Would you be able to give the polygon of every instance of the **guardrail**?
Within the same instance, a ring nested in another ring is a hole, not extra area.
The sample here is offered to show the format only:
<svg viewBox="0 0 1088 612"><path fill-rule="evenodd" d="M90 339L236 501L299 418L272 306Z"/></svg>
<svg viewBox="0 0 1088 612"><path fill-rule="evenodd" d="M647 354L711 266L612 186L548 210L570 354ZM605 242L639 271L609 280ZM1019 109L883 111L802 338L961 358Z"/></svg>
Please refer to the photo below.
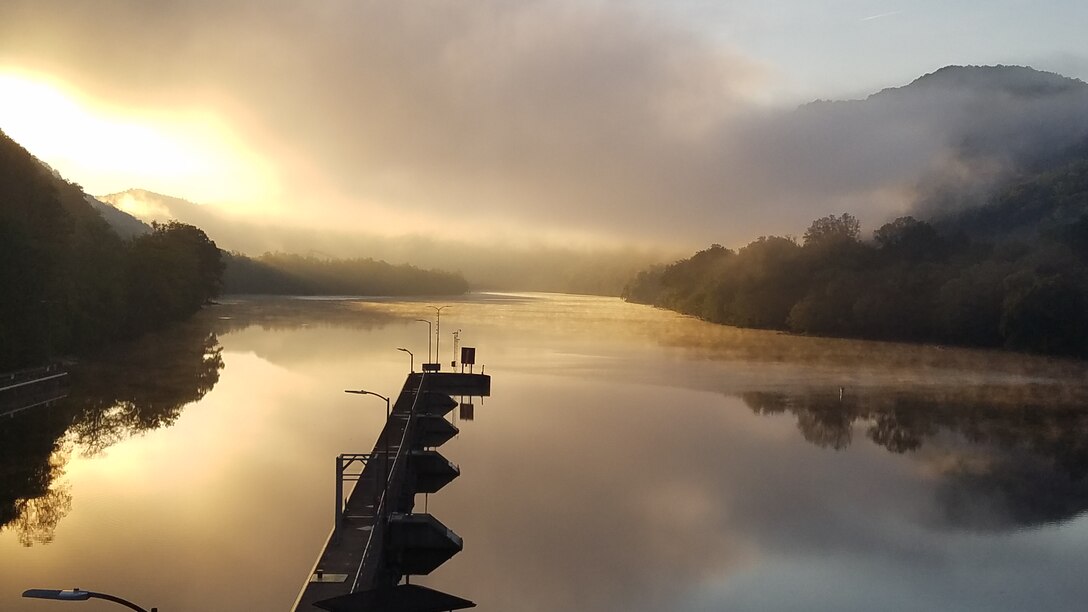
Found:
<svg viewBox="0 0 1088 612"><path fill-rule="evenodd" d="M36 368L19 370L6 373L0 374L0 394L16 389L46 381L58 379L68 375L66 371L62 371L60 365L55 364Z"/></svg>
<svg viewBox="0 0 1088 612"><path fill-rule="evenodd" d="M28 369L0 374L0 416L12 416L25 410L53 403L67 396L68 373L55 364L38 368Z"/></svg>
<svg viewBox="0 0 1088 612"><path fill-rule="evenodd" d="M377 572L379 567L370 556L382 549L386 529L382 522L388 511L388 498L399 499L402 494L405 478L401 477L407 463L407 453L410 449L408 442L416 414L416 408L427 381L427 375L425 371L420 376L420 381L416 391L393 463L388 475L390 488L383 492L375 512L375 525L371 530L352 584L351 593L360 590L360 582L374 582L375 575L363 576L363 570L367 568L371 572Z"/></svg>

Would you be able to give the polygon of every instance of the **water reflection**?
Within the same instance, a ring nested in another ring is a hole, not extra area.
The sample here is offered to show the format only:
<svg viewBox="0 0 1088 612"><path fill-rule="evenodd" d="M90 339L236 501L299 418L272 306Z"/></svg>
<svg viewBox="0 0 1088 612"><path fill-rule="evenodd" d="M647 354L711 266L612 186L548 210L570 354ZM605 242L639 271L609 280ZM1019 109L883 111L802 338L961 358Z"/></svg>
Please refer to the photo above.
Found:
<svg viewBox="0 0 1088 612"><path fill-rule="evenodd" d="M71 404L75 417L70 432L73 440L85 454L94 454L124 438L144 431L172 425L186 405L198 401L213 388L218 381L223 362L217 336L195 322L147 337L103 356L75 371Z"/></svg>
<svg viewBox="0 0 1088 612"><path fill-rule="evenodd" d="M851 444L855 431L863 431L866 438L893 453L915 453L928 444L939 448L939 461L931 460L933 471L941 477L937 493L945 522L952 526L975 529L1007 529L1066 521L1088 510L1088 425L1088 413L1083 406L1057 403L1007 402L1000 404L947 397L940 400L906 394L858 395L811 392L807 393L751 392L741 395L748 406L759 415L791 414L805 440L819 447L842 450Z"/></svg>
<svg viewBox="0 0 1088 612"><path fill-rule="evenodd" d="M55 528L72 507L70 487L65 483L56 484L72 452L93 457L121 440L147 431L172 425L186 406L201 399L217 384L223 364L218 338L200 318L110 349L71 369L69 396L55 405L26 411L0 423L0 530L13 528L24 546L52 542Z"/></svg>
<svg viewBox="0 0 1088 612"><path fill-rule="evenodd" d="M464 552L421 582L476 600L480 610L759 610L1076 609L1088 596L1081 569L1088 560L1083 406L1088 402L1088 369L1084 363L987 352L809 338L726 328L615 300L561 296L465 296L442 313L443 329L461 329L495 383L492 393L482 416L454 411L466 433L443 445L443 452L465 475L424 503L466 539ZM66 467L54 443L73 422L58 412L38 412L34 429L15 435L0 421L0 457L30 457L19 469L18 493L4 480L5 496L42 499L63 468L74 504L51 545L23 549L11 533L0 541L0 609L19 607L6 598L47 572L68 584L117 590L170 609L287 609L309 571L331 523L332 459L337 453L371 448L385 413L350 400L341 389L362 387L396 392L409 364L396 346L427 354L426 301L236 300L202 313L206 335L195 334L177 395L187 401L216 388L183 410L116 407L127 398L149 397L125 379L94 426L81 418L80 438L88 449L109 447L88 461L75 441ZM124 423L170 424L126 440ZM247 589L238 589L239 567L245 567Z"/></svg>
<svg viewBox="0 0 1088 612"><path fill-rule="evenodd" d="M50 487L62 473L67 454L61 449L60 441L71 422L71 414L54 407L37 411L31 417L30 411L0 422L0 529L14 529L18 534L19 541L23 546L51 542L56 525L71 508L71 495L67 487Z"/></svg>

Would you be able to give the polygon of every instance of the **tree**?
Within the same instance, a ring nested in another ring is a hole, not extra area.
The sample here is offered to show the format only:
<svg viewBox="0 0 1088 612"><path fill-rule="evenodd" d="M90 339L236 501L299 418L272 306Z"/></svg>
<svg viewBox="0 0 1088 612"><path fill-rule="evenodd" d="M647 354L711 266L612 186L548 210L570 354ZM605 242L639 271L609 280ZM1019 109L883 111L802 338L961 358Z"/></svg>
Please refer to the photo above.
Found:
<svg viewBox="0 0 1088 612"><path fill-rule="evenodd" d="M808 246L817 246L845 242L858 242L860 238L860 223L854 216L848 213L844 213L840 216L830 215L815 220L806 231L803 237L803 245Z"/></svg>
<svg viewBox="0 0 1088 612"><path fill-rule="evenodd" d="M157 227L151 234L127 243L114 233L77 184L67 182L0 131L0 371L43 363L62 355L88 353L124 335L132 335L191 314L219 291L222 265L217 247L200 229L175 222Z"/></svg>
<svg viewBox="0 0 1088 612"><path fill-rule="evenodd" d="M899 259L914 261L939 258L945 254L947 246L934 228L930 224L910 216L904 216L884 225L874 232L874 238L881 251Z"/></svg>
<svg viewBox="0 0 1088 612"><path fill-rule="evenodd" d="M284 253L267 253L255 259L238 253L226 253L225 287L229 293L314 295L319 294L348 295L413 295L460 294L468 291L468 284L460 274L435 270L425 270L407 264L395 265L367 258L341 259L328 259Z"/></svg>
<svg viewBox="0 0 1088 612"><path fill-rule="evenodd" d="M64 264L68 257L71 221L61 204L53 179L41 164L23 148L0 132L0 370L16 367L43 360L63 345L62 335L67 328L66 322L59 312L62 306L62 289L68 277L64 274Z"/></svg>
<svg viewBox="0 0 1088 612"><path fill-rule="evenodd" d="M1030 273L1021 273L1006 280L1008 287L1001 319L1001 331L1007 345L1011 348L1045 353L1081 356L1088 355L1088 294L1083 286L1068 278L1056 275L1042 278Z"/></svg>
<svg viewBox="0 0 1088 612"><path fill-rule="evenodd" d="M936 324L941 338L948 342L980 346L999 346L1002 342L1000 327L1004 294L1004 280L1014 269L1010 263L987 260L971 266L962 266L947 279L937 291L935 308Z"/></svg>
<svg viewBox="0 0 1088 612"><path fill-rule="evenodd" d="M189 316L219 292L223 267L220 251L201 229L181 223L172 222L164 224L155 224L151 233L135 238L130 245L128 255L128 280L129 332L140 333Z"/></svg>
<svg viewBox="0 0 1088 612"><path fill-rule="evenodd" d="M807 286L807 264L803 259L802 249L793 239L775 236L761 237L739 250L731 268L732 298L727 307L726 321L736 325L764 328L784 328L789 313L794 304L804 296Z"/></svg>
<svg viewBox="0 0 1088 612"><path fill-rule="evenodd" d="M812 287L804 298L797 302L790 311L787 322L791 330L802 333L822 335L855 335L854 306L864 289L861 279L851 272L827 271L814 281Z"/></svg>

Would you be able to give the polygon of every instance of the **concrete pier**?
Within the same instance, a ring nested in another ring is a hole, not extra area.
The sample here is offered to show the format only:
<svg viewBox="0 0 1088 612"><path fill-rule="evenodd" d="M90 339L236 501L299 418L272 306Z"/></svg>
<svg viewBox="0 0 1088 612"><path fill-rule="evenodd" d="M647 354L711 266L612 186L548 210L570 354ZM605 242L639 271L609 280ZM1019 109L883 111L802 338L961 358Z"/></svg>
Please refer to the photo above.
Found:
<svg viewBox="0 0 1088 612"><path fill-rule="evenodd" d="M416 493L435 492L460 475L459 469L434 449L457 434L457 428L442 418L458 404L449 396L490 396L490 377L482 374L429 372L409 374L392 407L391 415L370 453L346 453L335 458L337 492L345 480L357 480L346 502L336 499L335 525L293 608L297 612L324 610L340 612L362 612L374 610L455 610L474 606L473 602L414 585L399 585L403 577L428 573L461 550L461 539L431 515L412 513Z"/></svg>

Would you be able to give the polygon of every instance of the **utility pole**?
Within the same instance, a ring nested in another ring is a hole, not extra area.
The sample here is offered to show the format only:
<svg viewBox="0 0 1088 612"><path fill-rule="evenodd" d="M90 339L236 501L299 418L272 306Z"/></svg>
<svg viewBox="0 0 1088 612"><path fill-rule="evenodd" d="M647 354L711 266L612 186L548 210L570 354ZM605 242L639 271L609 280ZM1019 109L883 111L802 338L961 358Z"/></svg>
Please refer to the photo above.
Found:
<svg viewBox="0 0 1088 612"><path fill-rule="evenodd" d="M430 305L429 307L436 310L435 348L435 361L437 362L439 370L441 370L440 345L440 318L441 310L449 307L449 305L437 306Z"/></svg>

